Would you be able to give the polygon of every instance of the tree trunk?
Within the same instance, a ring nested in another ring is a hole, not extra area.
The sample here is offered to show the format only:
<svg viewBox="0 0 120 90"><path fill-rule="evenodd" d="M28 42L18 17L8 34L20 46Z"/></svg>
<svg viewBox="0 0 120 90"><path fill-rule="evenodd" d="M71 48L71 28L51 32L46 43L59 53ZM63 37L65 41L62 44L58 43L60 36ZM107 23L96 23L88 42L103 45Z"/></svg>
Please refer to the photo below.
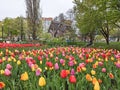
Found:
<svg viewBox="0 0 120 90"><path fill-rule="evenodd" d="M106 41L106 44L109 45L109 32L108 23L107 25L104 29L102 26L100 31L104 37Z"/></svg>
<svg viewBox="0 0 120 90"><path fill-rule="evenodd" d="M33 27L33 30L32 37L34 41L36 38L36 30L34 26Z"/></svg>
<svg viewBox="0 0 120 90"><path fill-rule="evenodd" d="M54 37L57 37L57 30L55 30Z"/></svg>
<svg viewBox="0 0 120 90"><path fill-rule="evenodd" d="M33 40L37 39L36 38L36 32L34 30L32 36Z"/></svg>
<svg viewBox="0 0 120 90"><path fill-rule="evenodd" d="M89 42L91 46L93 43L94 37L92 32L91 34L90 32L90 42Z"/></svg>
<svg viewBox="0 0 120 90"><path fill-rule="evenodd" d="M120 40L119 36L117 39L117 42L119 42Z"/></svg>
<svg viewBox="0 0 120 90"><path fill-rule="evenodd" d="M106 36L105 40L106 40L107 45L109 45L109 36Z"/></svg>

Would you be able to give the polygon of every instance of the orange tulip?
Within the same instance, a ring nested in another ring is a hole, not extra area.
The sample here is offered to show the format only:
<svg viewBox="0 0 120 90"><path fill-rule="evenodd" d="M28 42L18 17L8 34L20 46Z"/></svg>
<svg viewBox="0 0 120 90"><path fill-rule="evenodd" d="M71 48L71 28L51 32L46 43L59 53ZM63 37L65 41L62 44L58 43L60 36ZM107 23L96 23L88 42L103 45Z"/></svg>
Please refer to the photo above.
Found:
<svg viewBox="0 0 120 90"><path fill-rule="evenodd" d="M111 73L109 73L109 77L112 79L114 79L114 75Z"/></svg>
<svg viewBox="0 0 120 90"><path fill-rule="evenodd" d="M79 65L77 68L77 72L81 72L81 69Z"/></svg>
<svg viewBox="0 0 120 90"><path fill-rule="evenodd" d="M90 74L87 74L86 77L87 82L88 81L92 81L92 78Z"/></svg>
<svg viewBox="0 0 120 90"><path fill-rule="evenodd" d="M5 86L4 82L0 82L0 89L3 89Z"/></svg>
<svg viewBox="0 0 120 90"><path fill-rule="evenodd" d="M102 81L101 78L100 80L99 78L98 81L101 85Z"/></svg>
<svg viewBox="0 0 120 90"><path fill-rule="evenodd" d="M26 81L27 79L28 81L28 73L26 72L24 72L21 76L20 80Z"/></svg>
<svg viewBox="0 0 120 90"><path fill-rule="evenodd" d="M94 77L92 80L93 85L97 84L95 83L98 82L96 78Z"/></svg>

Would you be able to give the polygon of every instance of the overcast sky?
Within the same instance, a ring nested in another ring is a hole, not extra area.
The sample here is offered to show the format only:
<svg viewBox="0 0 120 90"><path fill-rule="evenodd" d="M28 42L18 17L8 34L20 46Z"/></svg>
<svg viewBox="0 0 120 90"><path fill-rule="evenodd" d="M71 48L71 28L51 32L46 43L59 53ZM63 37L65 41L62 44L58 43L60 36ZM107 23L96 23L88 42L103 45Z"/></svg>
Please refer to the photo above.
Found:
<svg viewBox="0 0 120 90"><path fill-rule="evenodd" d="M42 16L45 17L51 17L55 18L54 17L59 15L59 13L65 13L67 10L72 8L73 7L73 3L71 2L74 0L41 0L40 6L42 9ZM0 20L4 19L6 17L11 17L13 18L19 16L24 16L25 18L26 14L25 12L26 12L25 0L0 0Z"/></svg>

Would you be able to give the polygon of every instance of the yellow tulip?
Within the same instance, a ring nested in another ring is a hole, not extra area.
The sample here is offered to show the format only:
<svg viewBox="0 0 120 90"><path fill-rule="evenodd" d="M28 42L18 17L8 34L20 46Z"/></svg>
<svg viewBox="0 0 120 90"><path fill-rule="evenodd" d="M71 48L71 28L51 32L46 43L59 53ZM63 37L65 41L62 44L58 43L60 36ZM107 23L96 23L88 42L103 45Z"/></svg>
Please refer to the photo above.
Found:
<svg viewBox="0 0 120 90"><path fill-rule="evenodd" d="M96 74L96 71L92 70L91 69L91 74L94 75Z"/></svg>
<svg viewBox="0 0 120 90"><path fill-rule="evenodd" d="M4 70L0 70L0 74L4 74Z"/></svg>
<svg viewBox="0 0 120 90"><path fill-rule="evenodd" d="M39 72L42 72L42 69L41 68L37 68L41 71Z"/></svg>
<svg viewBox="0 0 120 90"><path fill-rule="evenodd" d="M40 61L40 64L42 64L42 61Z"/></svg>
<svg viewBox="0 0 120 90"><path fill-rule="evenodd" d="M40 77L39 80L39 86L41 86L42 87L46 85L46 82L44 77Z"/></svg>
<svg viewBox="0 0 120 90"><path fill-rule="evenodd" d="M13 61L16 62L16 59L14 57Z"/></svg>
<svg viewBox="0 0 120 90"><path fill-rule="evenodd" d="M53 70L54 68L55 67L50 67L49 70Z"/></svg>
<svg viewBox="0 0 120 90"><path fill-rule="evenodd" d="M7 59L4 57L2 57L2 61L5 61Z"/></svg>
<svg viewBox="0 0 120 90"><path fill-rule="evenodd" d="M20 79L24 81L28 80L28 74L29 73L25 72L21 75L21 78Z"/></svg>
<svg viewBox="0 0 120 90"><path fill-rule="evenodd" d="M19 59L17 62L17 65L20 65L21 63L21 61Z"/></svg>
<svg viewBox="0 0 120 90"><path fill-rule="evenodd" d="M98 61L96 61L95 64L98 65Z"/></svg>
<svg viewBox="0 0 120 90"><path fill-rule="evenodd" d="M12 61L12 59L10 58L8 58L8 62Z"/></svg>
<svg viewBox="0 0 120 90"><path fill-rule="evenodd" d="M78 61L74 60L74 64L77 64L77 62Z"/></svg>
<svg viewBox="0 0 120 90"><path fill-rule="evenodd" d="M31 68L32 71L35 71L35 69L33 65Z"/></svg>
<svg viewBox="0 0 120 90"><path fill-rule="evenodd" d="M86 71L86 67L82 67L82 71Z"/></svg>
<svg viewBox="0 0 120 90"><path fill-rule="evenodd" d="M113 57L111 57L111 59L113 62L115 58Z"/></svg>
<svg viewBox="0 0 120 90"><path fill-rule="evenodd" d="M100 90L100 86L98 82L96 82L94 86L94 90Z"/></svg>
<svg viewBox="0 0 120 90"><path fill-rule="evenodd" d="M47 66L46 68L45 66L45 70L48 70Z"/></svg>

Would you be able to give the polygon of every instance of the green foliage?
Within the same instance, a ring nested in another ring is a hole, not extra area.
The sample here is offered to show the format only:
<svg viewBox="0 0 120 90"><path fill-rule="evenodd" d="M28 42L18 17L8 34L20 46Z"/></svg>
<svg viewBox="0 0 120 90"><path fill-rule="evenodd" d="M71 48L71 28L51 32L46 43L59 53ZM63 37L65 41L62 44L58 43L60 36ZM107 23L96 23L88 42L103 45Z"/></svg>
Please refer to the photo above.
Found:
<svg viewBox="0 0 120 90"><path fill-rule="evenodd" d="M119 28L115 26L120 26L119 24L120 22L120 1L118 0L81 0L83 1L78 0L74 0L75 7L74 8L75 13L76 17L77 24L76 24L82 34L86 34L92 32L92 33L98 31L103 31L101 32L105 39L107 40L109 38L109 34L110 30L113 30L113 28Z"/></svg>
<svg viewBox="0 0 120 90"><path fill-rule="evenodd" d="M41 33L40 33L38 37L39 37L39 39L44 41L45 39L45 41L49 39L50 41L52 38L52 37L50 33L43 32Z"/></svg>

